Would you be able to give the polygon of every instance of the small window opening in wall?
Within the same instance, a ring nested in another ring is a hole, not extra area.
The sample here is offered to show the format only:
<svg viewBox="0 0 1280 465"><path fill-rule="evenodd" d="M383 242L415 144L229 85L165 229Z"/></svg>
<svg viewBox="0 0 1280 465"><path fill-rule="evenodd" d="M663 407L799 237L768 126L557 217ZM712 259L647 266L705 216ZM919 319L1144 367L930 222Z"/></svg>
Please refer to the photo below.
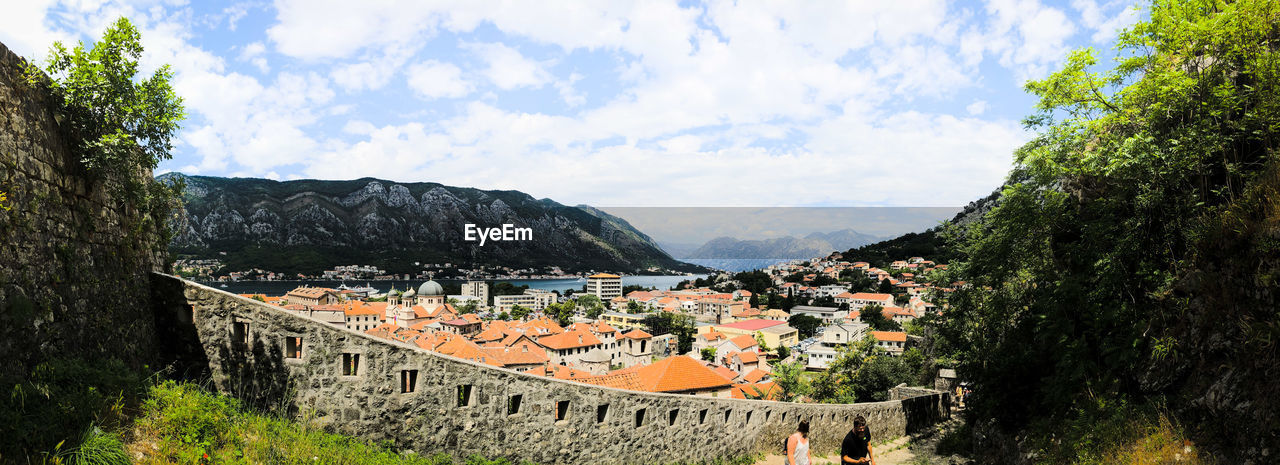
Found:
<svg viewBox="0 0 1280 465"><path fill-rule="evenodd" d="M285 351L287 358L296 359L302 358L302 341L301 337L286 337Z"/></svg>
<svg viewBox="0 0 1280 465"><path fill-rule="evenodd" d="M768 422L771 416L771 411L766 411L765 420L766 424Z"/></svg>
<svg viewBox="0 0 1280 465"><path fill-rule="evenodd" d="M569 406L569 401L556 401L556 407L554 411L556 421L564 421L567 417Z"/></svg>
<svg viewBox="0 0 1280 465"><path fill-rule="evenodd" d="M604 423L606 420L609 407L609 404L602 404L597 407L597 423Z"/></svg>
<svg viewBox="0 0 1280 465"><path fill-rule="evenodd" d="M457 407L467 407L470 403L472 391L472 385L459 385L457 388Z"/></svg>
<svg viewBox="0 0 1280 465"><path fill-rule="evenodd" d="M749 411L745 414L744 425L750 425L751 420L753 412Z"/></svg>
<svg viewBox="0 0 1280 465"><path fill-rule="evenodd" d="M730 420L732 412L731 408L730 410L725 410L724 421L727 424Z"/></svg>
<svg viewBox="0 0 1280 465"><path fill-rule="evenodd" d="M517 394L509 396L507 404L507 411L508 415L514 415L518 413L520 409L522 400L522 395Z"/></svg>
<svg viewBox="0 0 1280 465"><path fill-rule="evenodd" d="M705 422L708 411L707 409L701 409L699 413L699 424L704 424Z"/></svg>
<svg viewBox="0 0 1280 465"><path fill-rule="evenodd" d="M646 409L642 408L636 411L635 416L635 427L638 428L643 426Z"/></svg>
<svg viewBox="0 0 1280 465"><path fill-rule="evenodd" d="M343 368L342 370L343 376L357 376L359 372L359 354L351 353L343 353Z"/></svg>
<svg viewBox="0 0 1280 465"><path fill-rule="evenodd" d="M181 323L186 324L194 324L194 311L195 313L194 305L185 305L181 313L180 312Z"/></svg>
<svg viewBox="0 0 1280 465"><path fill-rule="evenodd" d="M673 426L676 422L678 418L679 413L678 409L669 410L668 421L669 426Z"/></svg>
<svg viewBox="0 0 1280 465"><path fill-rule="evenodd" d="M248 322L234 322L232 330L232 341L237 344L244 345L248 344Z"/></svg>
<svg viewBox="0 0 1280 465"><path fill-rule="evenodd" d="M418 371L416 370L401 370L401 393L411 393L415 391Z"/></svg>

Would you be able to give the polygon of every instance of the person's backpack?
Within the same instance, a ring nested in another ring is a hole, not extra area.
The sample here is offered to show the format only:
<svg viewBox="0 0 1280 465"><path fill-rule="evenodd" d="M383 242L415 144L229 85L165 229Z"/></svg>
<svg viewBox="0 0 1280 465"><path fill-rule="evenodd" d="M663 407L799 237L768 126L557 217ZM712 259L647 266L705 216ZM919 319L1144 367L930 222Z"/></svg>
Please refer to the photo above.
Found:
<svg viewBox="0 0 1280 465"><path fill-rule="evenodd" d="M784 436L781 448L782 454L785 458L788 454L788 444L790 436L789 434L788 436Z"/></svg>

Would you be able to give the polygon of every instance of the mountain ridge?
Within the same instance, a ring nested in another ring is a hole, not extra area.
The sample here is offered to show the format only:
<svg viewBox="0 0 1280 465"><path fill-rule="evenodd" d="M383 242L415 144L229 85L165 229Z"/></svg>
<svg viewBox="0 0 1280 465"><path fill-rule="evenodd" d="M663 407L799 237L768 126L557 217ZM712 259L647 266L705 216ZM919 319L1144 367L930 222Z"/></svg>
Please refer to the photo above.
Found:
<svg viewBox="0 0 1280 465"><path fill-rule="evenodd" d="M778 238L744 240L726 236L711 239L695 250L680 258L701 259L799 259L826 256L833 251L842 250L869 244L882 238L858 232L850 228L828 232L812 232L802 237L786 236Z"/></svg>
<svg viewBox="0 0 1280 465"><path fill-rule="evenodd" d="M701 271L701 267L673 260L651 238L622 219L588 206L567 206L547 198L539 199L519 191L449 186L433 182L403 183L367 177L351 180L309 180L279 181L257 178L228 178L167 173L156 179L185 182L184 205L171 225L174 235L170 247L175 253L222 259L233 269L244 266L291 273L312 273L338 265L357 263L377 265L393 273L416 273L414 262L520 267L559 267L566 271L606 270L631 273L666 270ZM483 246L465 240L463 230L468 223L484 228L508 224L532 230L532 241L489 241Z"/></svg>

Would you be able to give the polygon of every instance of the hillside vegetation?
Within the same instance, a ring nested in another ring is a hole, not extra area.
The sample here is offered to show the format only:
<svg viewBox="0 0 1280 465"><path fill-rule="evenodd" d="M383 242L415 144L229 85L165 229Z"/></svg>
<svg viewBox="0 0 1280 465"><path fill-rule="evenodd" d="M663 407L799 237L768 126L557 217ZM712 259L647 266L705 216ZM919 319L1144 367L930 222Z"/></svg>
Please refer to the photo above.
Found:
<svg viewBox="0 0 1280 465"><path fill-rule="evenodd" d="M1280 396L1274 381L1280 378L1280 204L1280 170L1275 133L1280 124L1280 5L1273 1L1247 0L1234 2L1153 2L1145 20L1118 36L1116 65L1099 72L1093 50L1074 51L1059 71L1026 87L1041 100L1026 124L1039 134L1016 153L1016 165L993 208L979 222L949 232L956 256L953 279L972 283L952 295L939 332L976 392L971 407L980 440L975 450L998 462L1115 462L1115 452L1138 444L1145 433L1164 424L1184 454L1202 448L1223 463L1271 463L1280 452Z"/></svg>

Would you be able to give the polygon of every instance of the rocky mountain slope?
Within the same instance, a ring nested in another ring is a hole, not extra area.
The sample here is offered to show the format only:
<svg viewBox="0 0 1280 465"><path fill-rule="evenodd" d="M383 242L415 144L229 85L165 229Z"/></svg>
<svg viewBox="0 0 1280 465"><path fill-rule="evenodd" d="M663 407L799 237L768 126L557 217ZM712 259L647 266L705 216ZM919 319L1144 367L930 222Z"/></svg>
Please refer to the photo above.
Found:
<svg viewBox="0 0 1280 465"><path fill-rule="evenodd" d="M281 182L263 179L192 176L170 173L161 179L182 179L186 185L184 209L175 222L171 249L177 253L221 259L232 269L257 267L274 271L313 273L340 264L374 264L396 273L412 273L419 269L413 262L522 267L558 266L567 271L606 270L631 273L661 269L700 271L698 267L673 260L646 235L630 226L626 221L585 206L565 206L548 199L536 199L519 191L493 191L447 186L436 183L399 183L369 178L346 181L297 180ZM509 224L533 230L531 241L465 241L464 228L468 223L485 229Z"/></svg>

